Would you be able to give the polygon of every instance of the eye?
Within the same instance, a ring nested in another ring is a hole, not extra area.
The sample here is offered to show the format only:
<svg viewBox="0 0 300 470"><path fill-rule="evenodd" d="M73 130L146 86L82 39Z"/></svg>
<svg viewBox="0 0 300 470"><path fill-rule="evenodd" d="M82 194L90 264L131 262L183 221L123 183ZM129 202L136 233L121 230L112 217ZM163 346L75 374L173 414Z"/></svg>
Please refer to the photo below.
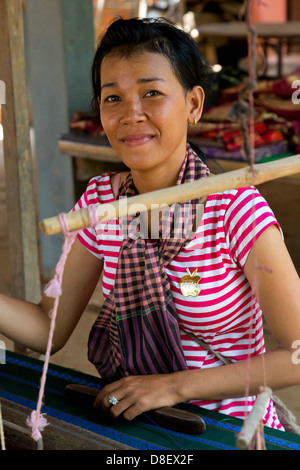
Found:
<svg viewBox="0 0 300 470"><path fill-rule="evenodd" d="M159 91L155 90L149 90L151 91L147 92L145 96L147 97L158 96L162 94Z"/></svg>
<svg viewBox="0 0 300 470"><path fill-rule="evenodd" d="M115 102L119 100L120 98L116 95L111 95L107 97L103 100L106 102Z"/></svg>

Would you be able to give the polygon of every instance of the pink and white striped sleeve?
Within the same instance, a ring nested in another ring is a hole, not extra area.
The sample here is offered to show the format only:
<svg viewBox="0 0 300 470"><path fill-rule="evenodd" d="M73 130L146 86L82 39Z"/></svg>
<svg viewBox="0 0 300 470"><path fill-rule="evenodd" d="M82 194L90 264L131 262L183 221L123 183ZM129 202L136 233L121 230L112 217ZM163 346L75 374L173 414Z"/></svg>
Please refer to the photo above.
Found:
<svg viewBox="0 0 300 470"><path fill-rule="evenodd" d="M276 225L282 233L281 228L273 212L266 201L261 195L257 189L252 186L247 188L242 188L237 190L227 209L225 219L225 228L226 236L230 251L234 261L243 269L245 265L248 255L255 242L264 231L272 225Z"/></svg>
<svg viewBox="0 0 300 470"><path fill-rule="evenodd" d="M85 208L89 205L101 203L99 189L99 182L97 177L90 179L86 190L76 204L72 210L77 210ZM101 246L97 237L95 228L85 228L80 231L77 236L79 240L92 254L100 259L104 258Z"/></svg>

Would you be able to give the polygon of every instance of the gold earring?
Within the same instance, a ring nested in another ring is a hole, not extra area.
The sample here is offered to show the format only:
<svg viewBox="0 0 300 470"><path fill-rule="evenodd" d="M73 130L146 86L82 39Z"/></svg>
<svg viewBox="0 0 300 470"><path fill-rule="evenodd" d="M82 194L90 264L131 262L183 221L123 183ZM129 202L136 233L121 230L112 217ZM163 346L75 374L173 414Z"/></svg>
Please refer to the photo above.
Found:
<svg viewBox="0 0 300 470"><path fill-rule="evenodd" d="M197 119L195 118L194 118L194 125L195 127L197 123Z"/></svg>

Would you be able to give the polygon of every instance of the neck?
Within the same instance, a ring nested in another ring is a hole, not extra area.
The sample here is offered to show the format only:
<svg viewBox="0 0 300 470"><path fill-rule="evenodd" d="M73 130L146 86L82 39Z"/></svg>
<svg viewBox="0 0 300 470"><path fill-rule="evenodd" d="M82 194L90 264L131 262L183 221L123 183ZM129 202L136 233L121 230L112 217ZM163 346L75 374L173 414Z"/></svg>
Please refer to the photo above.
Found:
<svg viewBox="0 0 300 470"><path fill-rule="evenodd" d="M139 194L147 193L175 185L178 177L178 173L166 176L164 173L158 172L149 172L132 171L132 175L135 186Z"/></svg>
<svg viewBox="0 0 300 470"><path fill-rule="evenodd" d="M150 171L131 170L132 175L135 186L139 194L142 194L162 189L176 185L181 167L183 163L183 160L176 164L173 164L172 168L165 169L160 166L154 169L148 170Z"/></svg>

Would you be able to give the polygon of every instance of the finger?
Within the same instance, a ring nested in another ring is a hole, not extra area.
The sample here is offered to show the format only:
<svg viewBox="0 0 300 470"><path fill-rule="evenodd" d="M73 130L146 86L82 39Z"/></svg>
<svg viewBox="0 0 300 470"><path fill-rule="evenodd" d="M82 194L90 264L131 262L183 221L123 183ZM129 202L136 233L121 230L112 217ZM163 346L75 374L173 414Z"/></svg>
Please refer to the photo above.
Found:
<svg viewBox="0 0 300 470"><path fill-rule="evenodd" d="M111 410L117 406L124 397L124 392L120 389L115 390L117 391L112 391L112 393L107 393L107 389L106 391L102 390L97 396L94 403L94 407L99 408L101 408L102 411L106 413L110 413ZM118 407L116 412L111 413L112 418L113 417L118 416L122 413L122 409Z"/></svg>
<svg viewBox="0 0 300 470"><path fill-rule="evenodd" d="M123 403L122 404L117 410L114 406L109 412L112 416L116 416L119 412L121 413L123 418L127 421L131 421L143 413L148 411L152 407L148 408L143 408L141 407L135 402L130 401L125 404L125 400L119 403Z"/></svg>
<svg viewBox="0 0 300 470"><path fill-rule="evenodd" d="M123 397L116 406L112 406L109 411L110 417L117 417L121 415L128 421L132 420L141 414L150 410L153 409L153 404L151 400L147 399L144 394L142 395L131 394Z"/></svg>
<svg viewBox="0 0 300 470"><path fill-rule="evenodd" d="M94 407L99 408L103 408L108 409L111 405L108 401L108 399L109 395L114 393L117 390L118 386L117 387L115 382L111 384L107 385L100 391L99 392L95 399L94 403Z"/></svg>
<svg viewBox="0 0 300 470"><path fill-rule="evenodd" d="M107 391L102 390L97 396L95 399L94 403L94 407L97 408L101 408L104 412L108 411L111 406L112 406L109 400L110 393L105 392Z"/></svg>
<svg viewBox="0 0 300 470"><path fill-rule="evenodd" d="M126 394L126 392L121 388L118 389L111 392L113 393L108 393L103 389L98 395L95 402L95 406L101 408L103 412L108 413L111 418L116 419L119 417L132 406L135 402L134 398L130 395Z"/></svg>
<svg viewBox="0 0 300 470"><path fill-rule="evenodd" d="M115 405L111 405L110 409L109 410L109 416L114 419L118 419L121 415L125 417L125 415L132 406L132 400L128 397L124 397L123 399L119 400L117 404Z"/></svg>

